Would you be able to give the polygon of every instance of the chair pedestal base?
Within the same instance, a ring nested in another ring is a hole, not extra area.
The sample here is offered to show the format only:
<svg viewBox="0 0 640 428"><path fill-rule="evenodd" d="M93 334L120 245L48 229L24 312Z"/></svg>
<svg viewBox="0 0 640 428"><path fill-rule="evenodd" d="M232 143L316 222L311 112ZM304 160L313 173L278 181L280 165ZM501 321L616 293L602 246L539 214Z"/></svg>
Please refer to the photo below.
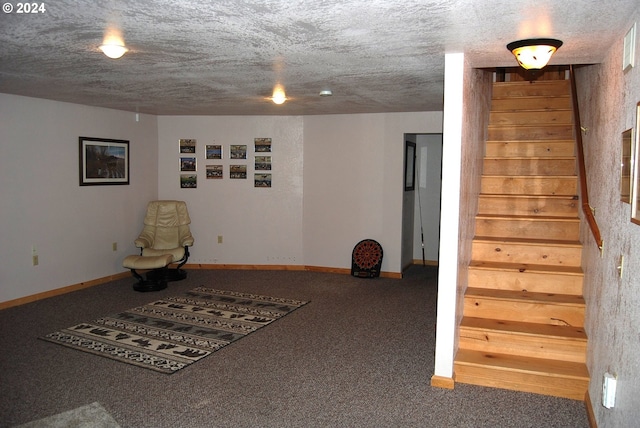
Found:
<svg viewBox="0 0 640 428"><path fill-rule="evenodd" d="M138 281L133 287L135 291L157 291L166 288L169 277L167 266L172 262L173 258L171 255L166 255L147 257L133 255L125 257L123 261L123 266L130 269L132 274ZM146 280L142 275L135 270L150 270L146 275Z"/></svg>
<svg viewBox="0 0 640 428"><path fill-rule="evenodd" d="M186 271L180 269L170 268L164 269L158 269L147 272L147 280L152 281L163 281L167 282L178 281L185 279L187 275Z"/></svg>
<svg viewBox="0 0 640 428"><path fill-rule="evenodd" d="M167 288L167 281L162 281L144 280L139 281L133 285L133 290L140 292L159 291L163 289Z"/></svg>

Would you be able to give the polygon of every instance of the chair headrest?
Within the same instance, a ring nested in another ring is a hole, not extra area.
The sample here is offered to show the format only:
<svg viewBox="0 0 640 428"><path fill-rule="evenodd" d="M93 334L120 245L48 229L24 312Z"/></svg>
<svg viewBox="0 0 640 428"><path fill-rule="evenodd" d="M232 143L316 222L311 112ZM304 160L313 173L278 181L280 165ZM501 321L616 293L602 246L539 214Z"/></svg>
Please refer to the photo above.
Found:
<svg viewBox="0 0 640 428"><path fill-rule="evenodd" d="M147 211L143 224L147 225L161 227L177 227L177 226L190 224L190 219L185 201L162 200L148 202Z"/></svg>

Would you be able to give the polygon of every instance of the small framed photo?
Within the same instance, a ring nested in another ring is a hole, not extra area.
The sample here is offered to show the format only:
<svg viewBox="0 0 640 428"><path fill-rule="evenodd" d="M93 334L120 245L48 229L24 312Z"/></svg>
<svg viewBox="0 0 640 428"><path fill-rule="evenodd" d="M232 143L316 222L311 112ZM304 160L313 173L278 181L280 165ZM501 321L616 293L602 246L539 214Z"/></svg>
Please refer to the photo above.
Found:
<svg viewBox="0 0 640 428"><path fill-rule="evenodd" d="M229 174L231 179L246 179L247 177L247 166L245 165L230 165L230 172Z"/></svg>
<svg viewBox="0 0 640 428"><path fill-rule="evenodd" d="M100 185L129 185L129 141L125 140L106 139L86 137L79 137L79 186Z"/></svg>
<svg viewBox="0 0 640 428"><path fill-rule="evenodd" d="M415 185L414 181L415 177L415 169L416 147L416 143L407 141L405 143L405 162L404 169L405 171L404 188L405 191L411 191L415 190Z"/></svg>
<svg viewBox="0 0 640 428"><path fill-rule="evenodd" d="M230 159L246 159L247 153L247 145L231 145L230 148Z"/></svg>
<svg viewBox="0 0 640 428"><path fill-rule="evenodd" d="M272 139L270 138L255 138L254 140L255 148L255 152L271 152Z"/></svg>
<svg viewBox="0 0 640 428"><path fill-rule="evenodd" d="M181 174L180 177L180 188L197 188L197 175L195 174Z"/></svg>
<svg viewBox="0 0 640 428"><path fill-rule="evenodd" d="M628 129L622 133L622 145L621 150L622 154L621 159L621 176L620 199L622 202L631 203L631 197L633 181L632 182L633 173L632 175L633 167L633 129Z"/></svg>
<svg viewBox="0 0 640 428"><path fill-rule="evenodd" d="M196 157L180 157L180 171L186 172L189 171L196 171Z"/></svg>
<svg viewBox="0 0 640 428"><path fill-rule="evenodd" d="M258 171L264 171L271 170L271 156L256 156L255 159L255 170Z"/></svg>
<svg viewBox="0 0 640 428"><path fill-rule="evenodd" d="M268 173L256 173L254 177L254 187L265 187L270 188L272 184L272 174Z"/></svg>
<svg viewBox="0 0 640 428"><path fill-rule="evenodd" d="M631 181L632 185L631 196L631 222L640 225L640 148L640 102L638 102L636 106L636 118L635 139L633 140L632 151L632 164Z"/></svg>
<svg viewBox="0 0 640 428"><path fill-rule="evenodd" d="M209 179L222 179L223 177L223 166L221 165L206 165L206 178Z"/></svg>
<svg viewBox="0 0 640 428"><path fill-rule="evenodd" d="M194 154L196 151L196 140L194 139L179 139L179 152L181 153L190 154L188 153Z"/></svg>
<svg viewBox="0 0 640 428"><path fill-rule="evenodd" d="M223 150L221 145L206 145L206 159L223 159Z"/></svg>

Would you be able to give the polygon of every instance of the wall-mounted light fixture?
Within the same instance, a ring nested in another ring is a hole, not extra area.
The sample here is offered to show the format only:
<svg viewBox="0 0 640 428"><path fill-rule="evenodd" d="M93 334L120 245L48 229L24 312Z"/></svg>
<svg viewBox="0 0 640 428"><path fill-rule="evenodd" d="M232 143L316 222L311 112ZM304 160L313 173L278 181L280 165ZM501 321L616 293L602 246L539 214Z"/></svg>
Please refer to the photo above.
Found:
<svg viewBox="0 0 640 428"><path fill-rule="evenodd" d="M284 89L284 88L281 84L277 84L274 88L273 93L271 99L274 103L279 105L284 103L287 99Z"/></svg>
<svg viewBox="0 0 640 428"><path fill-rule="evenodd" d="M552 56L563 43L561 40L541 38L539 39L529 39L511 42L507 45L507 49L513 53L520 66L528 70L539 70L546 66Z"/></svg>

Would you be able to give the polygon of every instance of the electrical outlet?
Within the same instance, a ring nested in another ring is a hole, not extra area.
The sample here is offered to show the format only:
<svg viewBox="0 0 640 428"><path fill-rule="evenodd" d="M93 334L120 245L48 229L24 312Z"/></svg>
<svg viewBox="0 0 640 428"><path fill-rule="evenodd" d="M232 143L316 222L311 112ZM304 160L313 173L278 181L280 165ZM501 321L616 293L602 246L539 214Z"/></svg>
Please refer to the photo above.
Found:
<svg viewBox="0 0 640 428"><path fill-rule="evenodd" d="M117 242L113 242L112 245L112 251L117 251Z"/></svg>
<svg viewBox="0 0 640 428"><path fill-rule="evenodd" d="M223 242L223 237L222 235L218 235L217 240L218 244L222 244Z"/></svg>
<svg viewBox="0 0 640 428"><path fill-rule="evenodd" d="M38 255L37 254L33 254L35 255L32 255L32 264L33 266L37 266L39 263Z"/></svg>

